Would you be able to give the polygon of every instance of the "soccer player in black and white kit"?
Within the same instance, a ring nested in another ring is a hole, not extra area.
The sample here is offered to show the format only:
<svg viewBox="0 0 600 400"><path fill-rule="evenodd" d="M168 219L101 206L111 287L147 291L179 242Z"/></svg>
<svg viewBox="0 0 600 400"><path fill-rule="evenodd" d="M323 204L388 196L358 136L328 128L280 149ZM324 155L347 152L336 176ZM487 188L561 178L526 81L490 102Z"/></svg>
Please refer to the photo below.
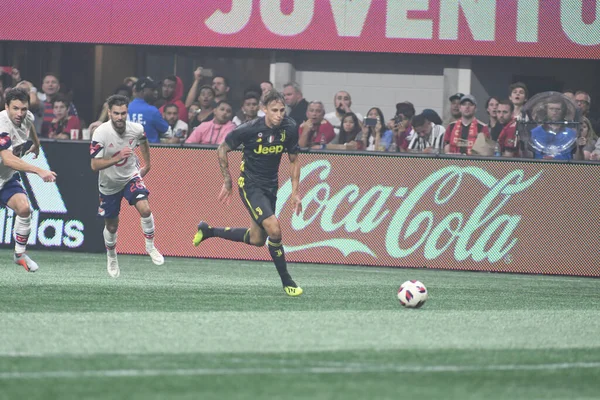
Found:
<svg viewBox="0 0 600 400"><path fill-rule="evenodd" d="M299 185L300 169L298 158L298 130L294 120L286 116L284 98L281 93L273 90L264 95L262 105L265 116L253 120L241 125L226 136L224 142L218 147L218 156L224 183L219 196L221 202L229 204L232 192L232 179L229 171L227 153L243 145L243 160L241 166L241 175L238 180L239 192L243 203L250 213L252 219L251 228L222 228L212 227L204 221L200 222L193 243L196 247L205 239L215 237L261 247L267 242L270 253L281 279L285 293L290 296L300 296L303 291L292 279L287 269L280 225L275 215L279 166L283 152L288 152L292 187L291 201L295 214L301 212L301 202L297 194Z"/></svg>
<svg viewBox="0 0 600 400"><path fill-rule="evenodd" d="M121 275L116 252L117 234L121 202L124 197L140 213L142 229L146 244L146 250L155 265L160 265L164 264L164 258L156 248L154 242L155 224L148 200L149 192L142 179L150 171L150 152L143 125L127 121L129 100L125 96L113 95L107 99L109 120L98 127L94 132L90 146L91 166L92 170L99 171L99 184L100 204L97 215L105 219L105 226L103 234L107 251L107 270L110 276L115 278ZM133 150L139 145L145 165L139 169L139 161Z"/></svg>

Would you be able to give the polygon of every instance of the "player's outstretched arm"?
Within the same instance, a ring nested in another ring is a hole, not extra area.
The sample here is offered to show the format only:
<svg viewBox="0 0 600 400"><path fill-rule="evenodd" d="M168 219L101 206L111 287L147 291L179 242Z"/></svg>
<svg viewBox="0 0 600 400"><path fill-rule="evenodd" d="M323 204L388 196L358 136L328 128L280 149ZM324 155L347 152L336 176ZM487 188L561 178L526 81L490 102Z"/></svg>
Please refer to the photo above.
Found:
<svg viewBox="0 0 600 400"><path fill-rule="evenodd" d="M132 155L133 152L131 148L125 147L121 152L115 153L112 157L108 159L98 158L93 158L91 161L91 169L95 172L108 168L116 164L122 160Z"/></svg>
<svg viewBox="0 0 600 400"><path fill-rule="evenodd" d="M0 150L0 156L4 165L14 170L22 172L30 173L34 173L41 177L45 182L52 182L56 180L56 173L52 171L44 170L28 163L17 157L13 154L11 150L6 149L4 150Z"/></svg>
<svg viewBox="0 0 600 400"><path fill-rule="evenodd" d="M149 145L147 140L144 140L140 142L140 149L142 157L144 161L144 165L140 170L140 174L142 178L149 172L151 168L150 155L150 150Z"/></svg>
<svg viewBox="0 0 600 400"><path fill-rule="evenodd" d="M224 181L221 191L218 198L222 202L226 204L230 203L232 191L232 179L228 167L228 155L227 153L231 151L231 149L226 142L222 142L217 149L218 157L220 168Z"/></svg>
<svg viewBox="0 0 600 400"><path fill-rule="evenodd" d="M290 173L292 188L292 192L291 196L292 206L294 210L294 213L298 215L302 210L302 204L300 199L298 195L299 182L300 176L300 164L298 154L289 154L290 168Z"/></svg>

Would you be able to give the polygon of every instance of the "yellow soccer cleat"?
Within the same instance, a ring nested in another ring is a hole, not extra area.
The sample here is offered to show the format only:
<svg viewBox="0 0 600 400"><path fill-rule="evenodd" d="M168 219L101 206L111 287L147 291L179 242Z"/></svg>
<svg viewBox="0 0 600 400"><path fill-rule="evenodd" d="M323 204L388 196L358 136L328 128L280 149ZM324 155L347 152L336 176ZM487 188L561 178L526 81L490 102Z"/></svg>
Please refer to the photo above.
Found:
<svg viewBox="0 0 600 400"><path fill-rule="evenodd" d="M304 290L300 287L284 286L284 290L287 295L292 297L296 297L302 295L303 291Z"/></svg>
<svg viewBox="0 0 600 400"><path fill-rule="evenodd" d="M198 246L201 242L209 237L209 230L212 229L206 222L202 221L201 221L198 226L198 230L194 236L193 240L193 244L194 246Z"/></svg>

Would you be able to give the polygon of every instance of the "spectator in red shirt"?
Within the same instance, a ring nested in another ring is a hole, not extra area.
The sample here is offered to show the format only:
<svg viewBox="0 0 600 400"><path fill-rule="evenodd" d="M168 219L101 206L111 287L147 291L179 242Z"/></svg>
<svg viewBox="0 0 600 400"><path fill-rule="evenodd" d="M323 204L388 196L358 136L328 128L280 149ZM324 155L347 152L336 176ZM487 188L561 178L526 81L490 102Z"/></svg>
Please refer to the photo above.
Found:
<svg viewBox="0 0 600 400"><path fill-rule="evenodd" d="M445 153L450 154L464 154L471 155L471 151L479 133L483 133L485 137L490 138L488 127L484 124L478 121L475 117L475 113L477 105L475 97L467 94L461 98L460 103L461 119L449 125L446 130L444 138L445 148Z"/></svg>
<svg viewBox="0 0 600 400"><path fill-rule="evenodd" d="M512 120L513 116L514 106L510 100L505 99L499 101L496 110L496 123L493 127L489 129L492 140L497 142L502 131L507 124Z"/></svg>
<svg viewBox="0 0 600 400"><path fill-rule="evenodd" d="M40 101L40 113L36 117L36 129L41 130L41 125L45 122L49 123L54 119L53 108L53 99L58 96L61 87L59 79L57 75L53 73L46 73L43 79L42 88L42 93L37 92L37 95ZM69 101L68 115L73 116L79 116L73 103Z"/></svg>
<svg viewBox="0 0 600 400"><path fill-rule="evenodd" d="M499 103L497 112L498 120L498 125L504 125L497 139L503 157L519 157L518 139L516 135L517 121L514 116L513 118L514 106L510 100L504 100Z"/></svg>
<svg viewBox="0 0 600 400"><path fill-rule="evenodd" d="M412 126L412 119L415 114L415 109L412 103L408 102L404 102L396 104L397 113L393 121L393 128L395 140L398 149L392 148L388 151L406 151L409 145L407 138L414 133Z"/></svg>
<svg viewBox="0 0 600 400"><path fill-rule="evenodd" d="M186 124L188 121L188 116L186 106L181 99L183 95L183 84L181 79L177 76L168 76L163 79L161 90L162 99L164 100L164 104L159 109L161 115L164 114L164 108L166 104L175 104L178 108L178 119Z"/></svg>
<svg viewBox="0 0 600 400"><path fill-rule="evenodd" d="M324 144L330 143L336 136L332 125L328 121L324 120L325 113L323 103L319 101L313 101L308 104L306 115L307 119L299 128L299 139L298 143L301 148L320 148Z"/></svg>
<svg viewBox="0 0 600 400"><path fill-rule="evenodd" d="M69 109L70 103L64 96L58 95L52 101L54 118L50 121L43 121L41 136L44 137L58 139L71 139L71 130L78 130L78 135L81 128L81 124L79 118L76 116L69 115L68 111Z"/></svg>
<svg viewBox="0 0 600 400"><path fill-rule="evenodd" d="M528 98L528 91L527 86L521 82L517 82L509 86L509 93L510 91L509 100L514 104L514 109L513 116L517 117L521 116L521 111Z"/></svg>

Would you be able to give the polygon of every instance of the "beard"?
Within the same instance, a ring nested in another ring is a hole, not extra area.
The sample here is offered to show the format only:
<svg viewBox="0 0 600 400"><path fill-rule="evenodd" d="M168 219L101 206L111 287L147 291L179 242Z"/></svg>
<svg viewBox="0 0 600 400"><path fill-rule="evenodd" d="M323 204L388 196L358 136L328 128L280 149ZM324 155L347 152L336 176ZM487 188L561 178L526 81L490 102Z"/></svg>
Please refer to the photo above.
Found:
<svg viewBox="0 0 600 400"><path fill-rule="evenodd" d="M340 114L343 114L341 115L345 114L345 110L343 109L341 105L340 105L336 107L336 111Z"/></svg>
<svg viewBox="0 0 600 400"><path fill-rule="evenodd" d="M126 121L120 121L116 122L111 120L114 130L120 133L120 131L124 131L126 126Z"/></svg>

